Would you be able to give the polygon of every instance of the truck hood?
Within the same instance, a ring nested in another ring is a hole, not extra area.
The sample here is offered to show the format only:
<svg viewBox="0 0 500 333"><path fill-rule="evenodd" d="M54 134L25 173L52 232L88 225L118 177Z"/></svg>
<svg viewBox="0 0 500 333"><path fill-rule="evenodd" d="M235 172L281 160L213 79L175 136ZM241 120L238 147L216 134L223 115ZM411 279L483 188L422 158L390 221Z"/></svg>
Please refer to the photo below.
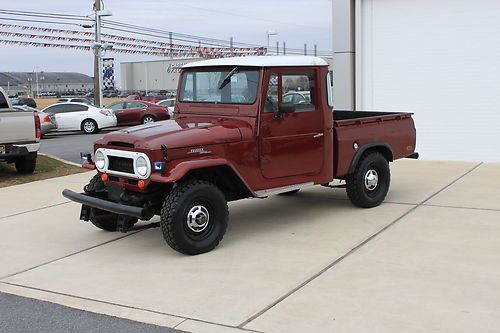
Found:
<svg viewBox="0 0 500 333"><path fill-rule="evenodd" d="M162 145L166 145L170 149L236 142L241 141L242 137L240 127L249 127L248 123L239 120L208 117L195 118L194 117L163 121L131 127L105 135L103 138L96 142L97 145L120 145L143 149L155 150L160 149Z"/></svg>

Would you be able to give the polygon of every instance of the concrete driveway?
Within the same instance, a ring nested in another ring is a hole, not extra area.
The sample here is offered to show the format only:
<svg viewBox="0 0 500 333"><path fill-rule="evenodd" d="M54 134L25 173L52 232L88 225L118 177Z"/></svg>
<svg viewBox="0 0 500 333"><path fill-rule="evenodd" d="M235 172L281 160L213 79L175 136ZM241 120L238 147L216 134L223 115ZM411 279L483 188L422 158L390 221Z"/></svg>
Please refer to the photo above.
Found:
<svg viewBox="0 0 500 333"><path fill-rule="evenodd" d="M230 226L221 244L213 252L193 257L178 254L165 244L158 228L126 234L104 232L78 220L79 206L64 199L60 194L63 188L81 189L92 174L88 173L0 189L0 250L2 261L0 268L0 291L35 298L89 311L195 332L461 332L494 332L500 324L500 164L457 163L403 160L393 164L391 190L385 203L374 209L359 209L350 204L344 191L318 187L305 190L292 197L274 196L265 200L246 200L230 204Z"/></svg>

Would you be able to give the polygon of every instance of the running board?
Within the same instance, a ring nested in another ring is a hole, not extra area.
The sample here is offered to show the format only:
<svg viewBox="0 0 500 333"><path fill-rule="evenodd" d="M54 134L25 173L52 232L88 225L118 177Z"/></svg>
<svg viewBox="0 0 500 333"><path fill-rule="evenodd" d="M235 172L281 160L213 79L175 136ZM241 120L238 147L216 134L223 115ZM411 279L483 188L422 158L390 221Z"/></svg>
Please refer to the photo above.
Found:
<svg viewBox="0 0 500 333"><path fill-rule="evenodd" d="M314 186L314 182L306 182L308 183L303 183L299 184L289 185L281 187L274 188L257 191L255 191L255 195L259 198L263 198L267 197L271 195L283 193L300 189L312 186Z"/></svg>

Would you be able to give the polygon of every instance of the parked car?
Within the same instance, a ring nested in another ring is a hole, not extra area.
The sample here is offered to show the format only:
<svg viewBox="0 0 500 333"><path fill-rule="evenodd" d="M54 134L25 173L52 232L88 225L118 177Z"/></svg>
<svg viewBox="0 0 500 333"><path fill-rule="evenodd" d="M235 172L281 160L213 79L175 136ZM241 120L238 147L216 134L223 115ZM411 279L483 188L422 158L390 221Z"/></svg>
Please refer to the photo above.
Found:
<svg viewBox="0 0 500 333"><path fill-rule="evenodd" d="M283 95L283 102L285 103L302 104L306 104L310 103L311 99L310 94L309 92L293 91L289 91Z"/></svg>
<svg viewBox="0 0 500 333"><path fill-rule="evenodd" d="M134 93L136 94L131 94L126 97L129 100L142 100L142 95L138 93Z"/></svg>
<svg viewBox="0 0 500 333"><path fill-rule="evenodd" d="M43 109L42 112L50 115L54 115L58 126L57 131L71 131L80 130L87 134L97 133L101 129L116 126L117 121L115 116L111 110L102 109L82 103L57 103Z"/></svg>
<svg viewBox="0 0 500 333"><path fill-rule="evenodd" d="M44 135L53 130L57 130L57 125L56 120L54 115L50 115L43 112L37 109L29 107L30 106L13 106L14 109L22 111L27 111L34 112L38 117L40 121L41 127L41 137L43 138Z"/></svg>
<svg viewBox="0 0 500 333"><path fill-rule="evenodd" d="M166 99L168 97L164 95L147 95L142 98L143 101L146 101L151 103L155 103L155 104L162 100Z"/></svg>
<svg viewBox="0 0 500 333"><path fill-rule="evenodd" d="M20 173L25 174L33 173L36 166L37 153L40 147L41 129L39 117L31 111L18 110L14 109L3 89L0 87L0 161L5 161L8 163L15 163L16 170Z"/></svg>
<svg viewBox="0 0 500 333"><path fill-rule="evenodd" d="M169 116L172 117L173 115L174 107L175 109L176 98L168 98L170 99L165 99L158 102L155 104L165 107L167 107Z"/></svg>
<svg viewBox="0 0 500 333"><path fill-rule="evenodd" d="M70 102L79 103L83 103L88 105L92 105L93 103L87 98L78 97L76 98L62 98L58 99L57 103L66 103Z"/></svg>
<svg viewBox="0 0 500 333"><path fill-rule="evenodd" d="M124 101L120 101L110 104L105 108L112 110L116 117L118 126L127 125L135 125L143 123L148 123L162 120L166 120L170 118L167 108L155 104L142 101L135 101L128 100Z"/></svg>
<svg viewBox="0 0 500 333"><path fill-rule="evenodd" d="M21 105L26 105L30 107L35 108L38 106L33 98L19 97L18 97L16 98L11 99L11 102L13 106L18 105L23 106Z"/></svg>
<svg viewBox="0 0 500 333"><path fill-rule="evenodd" d="M79 215L82 220L91 221L96 227L109 231L127 231L139 220L148 220L160 214L160 226L165 241L176 251L193 255L210 251L218 245L227 229L229 214L227 202L247 198L264 198L275 194L292 195L309 186L340 187L329 184L336 179L344 179L348 198L356 206L367 208L381 205L390 187L390 162L402 158L415 158L416 132L411 112L332 111L333 93L328 63L321 58L304 56L299 57L275 56L271 57L241 57L206 60L187 64L181 69L176 108L179 115L173 119L152 125L144 125L107 134L94 144L94 154L87 157L84 167L98 171L81 194L65 189L62 195L83 205ZM312 100L308 103L284 103L280 85L288 79L298 77L307 82ZM233 95L246 97L235 102ZM287 214L278 205L275 210ZM275 95L277 103L267 97ZM205 102L216 98L218 102ZM189 90L189 99L184 98Z"/></svg>

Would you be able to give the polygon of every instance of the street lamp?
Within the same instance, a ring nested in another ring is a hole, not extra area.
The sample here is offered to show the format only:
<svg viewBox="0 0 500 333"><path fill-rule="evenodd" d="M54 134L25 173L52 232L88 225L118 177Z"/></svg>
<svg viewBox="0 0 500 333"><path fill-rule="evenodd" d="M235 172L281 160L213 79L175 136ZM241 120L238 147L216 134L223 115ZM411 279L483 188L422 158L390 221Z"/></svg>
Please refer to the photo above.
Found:
<svg viewBox="0 0 500 333"><path fill-rule="evenodd" d="M278 35L278 32L270 30L268 30L267 33L267 51L269 51L270 43L270 36L273 36Z"/></svg>

